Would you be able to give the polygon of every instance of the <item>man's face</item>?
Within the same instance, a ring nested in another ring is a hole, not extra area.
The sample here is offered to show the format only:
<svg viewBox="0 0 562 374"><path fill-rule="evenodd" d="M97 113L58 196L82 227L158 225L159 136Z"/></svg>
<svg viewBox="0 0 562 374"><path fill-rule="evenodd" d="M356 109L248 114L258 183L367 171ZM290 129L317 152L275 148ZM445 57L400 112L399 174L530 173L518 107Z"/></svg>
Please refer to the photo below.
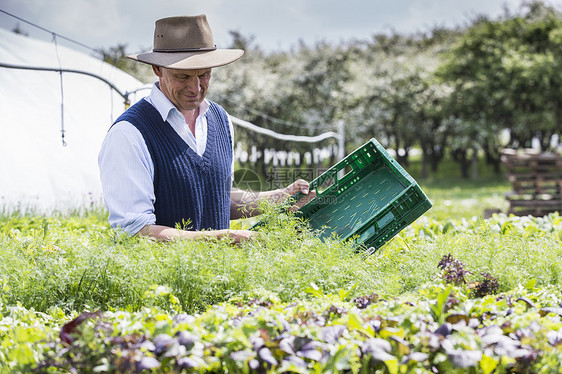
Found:
<svg viewBox="0 0 562 374"><path fill-rule="evenodd" d="M176 107L180 111L187 111L197 109L206 96L211 76L211 69L191 70L185 70L171 69L153 66L154 73L159 77L159 88L165 95Z"/></svg>

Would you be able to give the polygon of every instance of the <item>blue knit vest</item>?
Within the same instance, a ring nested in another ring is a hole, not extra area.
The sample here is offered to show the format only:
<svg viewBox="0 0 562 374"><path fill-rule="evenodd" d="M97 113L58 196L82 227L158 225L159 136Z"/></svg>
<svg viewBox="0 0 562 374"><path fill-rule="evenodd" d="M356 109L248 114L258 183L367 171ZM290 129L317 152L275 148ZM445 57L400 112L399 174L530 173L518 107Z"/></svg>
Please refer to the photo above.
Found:
<svg viewBox="0 0 562 374"><path fill-rule="evenodd" d="M231 183L232 143L227 115L223 108L212 101L207 116L208 129L206 149L202 156L193 151L168 123L163 121L157 110L145 100L140 100L119 117L116 122L127 121L134 125L141 133L147 146L154 165L155 216L157 225L175 227L179 224L183 229L191 230L214 229L227 229L230 223L230 199Z"/></svg>

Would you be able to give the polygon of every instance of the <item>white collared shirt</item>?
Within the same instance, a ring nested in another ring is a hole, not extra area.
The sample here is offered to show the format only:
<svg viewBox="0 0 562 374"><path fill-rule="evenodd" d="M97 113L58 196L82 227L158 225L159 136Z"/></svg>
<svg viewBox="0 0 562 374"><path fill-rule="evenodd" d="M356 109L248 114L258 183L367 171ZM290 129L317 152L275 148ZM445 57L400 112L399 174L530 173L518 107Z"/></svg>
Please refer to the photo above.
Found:
<svg viewBox="0 0 562 374"><path fill-rule="evenodd" d="M101 181L105 204L109 212L109 222L112 227L122 229L132 236L145 226L155 224L156 220L154 209L155 196L154 191L154 165L143 137L136 127L127 121L121 121L113 125L106 135L99 154L98 161ZM201 157L205 151L207 140L207 120L206 115L210 107L210 102L206 99L201 103L195 125L195 134L192 133L185 121L184 117L173 104L159 89L157 82L153 87L149 96L144 99L156 108L163 120L168 122L183 140ZM229 117L230 134L233 140L233 127Z"/></svg>

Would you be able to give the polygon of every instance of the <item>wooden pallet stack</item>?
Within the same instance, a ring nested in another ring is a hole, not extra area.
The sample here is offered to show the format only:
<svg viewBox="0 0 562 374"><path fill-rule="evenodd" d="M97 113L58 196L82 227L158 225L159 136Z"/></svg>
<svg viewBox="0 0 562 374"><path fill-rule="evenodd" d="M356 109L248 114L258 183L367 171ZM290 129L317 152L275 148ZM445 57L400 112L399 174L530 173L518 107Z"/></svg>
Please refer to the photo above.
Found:
<svg viewBox="0 0 562 374"><path fill-rule="evenodd" d="M562 156L554 153L539 153L533 150L518 151L506 148L502 153L502 160L507 172L507 177L512 185L512 191L505 195L510 205L507 213L521 216L525 215L542 216L557 211L562 213Z"/></svg>

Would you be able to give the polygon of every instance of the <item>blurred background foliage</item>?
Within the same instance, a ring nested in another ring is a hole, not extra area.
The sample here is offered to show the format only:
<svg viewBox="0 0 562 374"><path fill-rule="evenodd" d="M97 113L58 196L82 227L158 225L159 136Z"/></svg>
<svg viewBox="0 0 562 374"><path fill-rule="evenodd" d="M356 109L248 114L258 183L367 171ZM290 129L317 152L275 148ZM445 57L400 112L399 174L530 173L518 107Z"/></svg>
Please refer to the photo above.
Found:
<svg viewBox="0 0 562 374"><path fill-rule="evenodd" d="M344 123L347 154L374 136L386 148L394 151L399 162L407 168L413 158L420 163L419 178L426 179L436 174L444 159L453 160L457 166L454 175L467 179L477 179L479 175L479 157L497 174L501 173L500 153L503 148L527 148L540 145L542 151L555 151L559 146L562 124L562 13L539 0L523 2L516 12L507 10L497 20L477 15L466 25L450 28L434 27L430 31L404 35L398 33L373 35L369 40L351 40L334 44L320 42L312 46L301 43L288 51L266 52L249 37L233 31L231 47L242 48L246 51L244 58L235 64L215 69L209 95L210 99L219 102L231 115L283 134L316 135L328 131L337 131L338 123ZM278 141L237 127L236 141L261 149L270 147L303 153L310 150L310 145ZM103 52L106 60L146 82L155 81L150 67L123 58L126 46L121 45ZM238 166L252 168L263 175L269 166L248 160ZM336 145L336 140L329 140L318 146ZM333 155L325 164L330 165L337 161Z"/></svg>

